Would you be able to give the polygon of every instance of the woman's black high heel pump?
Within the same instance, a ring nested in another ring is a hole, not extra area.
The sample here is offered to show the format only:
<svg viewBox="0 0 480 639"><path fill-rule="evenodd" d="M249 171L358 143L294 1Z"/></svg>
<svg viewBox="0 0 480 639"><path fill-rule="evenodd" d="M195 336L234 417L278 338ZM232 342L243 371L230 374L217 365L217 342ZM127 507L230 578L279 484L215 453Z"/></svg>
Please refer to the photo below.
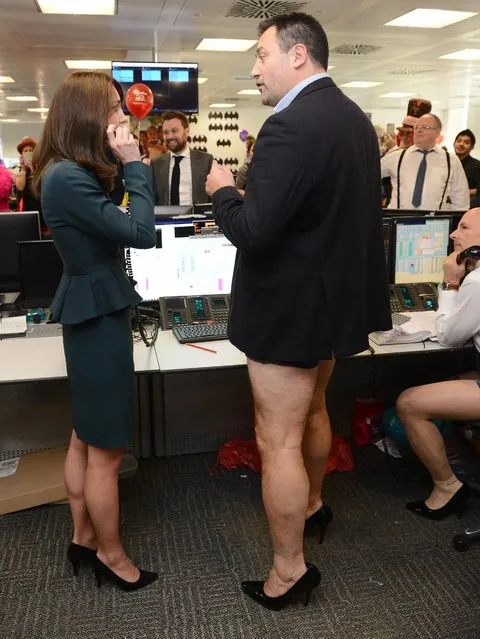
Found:
<svg viewBox="0 0 480 639"><path fill-rule="evenodd" d="M134 591L147 586L154 582L158 577L158 573L139 569L140 575L137 581L133 582L126 581L120 577L95 556L93 564L93 569L96 579L98 588L101 587L102 580L113 583L123 590L126 591Z"/></svg>
<svg viewBox="0 0 480 639"><path fill-rule="evenodd" d="M328 524L333 520L333 515L332 511L328 505L323 504L323 506L309 517L305 522L305 534L308 535L312 534L316 527L319 529L319 543L322 544Z"/></svg>
<svg viewBox="0 0 480 639"><path fill-rule="evenodd" d="M245 593L255 601L267 609L278 611L284 608L296 598L305 594L304 605L308 605L310 595L312 590L320 584L321 578L320 572L314 564L306 563L307 570L304 574L287 592L280 596L276 597L270 597L264 593L263 589L265 581L248 581L242 582L242 587Z"/></svg>
<svg viewBox="0 0 480 639"><path fill-rule="evenodd" d="M71 562L75 576L78 576L79 567L82 562L87 563L87 564L92 563L96 556L96 551L87 547L77 544L72 542L69 547L67 551L67 559Z"/></svg>
<svg viewBox="0 0 480 639"><path fill-rule="evenodd" d="M471 495L472 491L468 485L463 484L460 489L456 492L444 506L438 509L431 509L426 505L424 501L411 502L406 504L407 509L419 515L432 520L439 521L451 514L458 514L458 518L460 519L466 509L467 501Z"/></svg>

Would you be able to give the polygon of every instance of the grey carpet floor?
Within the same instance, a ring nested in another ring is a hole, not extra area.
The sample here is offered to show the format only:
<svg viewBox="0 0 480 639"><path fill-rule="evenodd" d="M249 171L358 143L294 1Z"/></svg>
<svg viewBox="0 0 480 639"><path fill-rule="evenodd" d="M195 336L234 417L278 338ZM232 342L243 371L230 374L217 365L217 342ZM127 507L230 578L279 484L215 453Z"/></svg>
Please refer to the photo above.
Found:
<svg viewBox="0 0 480 639"><path fill-rule="evenodd" d="M321 547L315 538L305 540L306 559L317 564L322 572L322 584L315 592L308 607L298 604L276 613L261 608L242 594L239 583L242 579L264 578L270 566L271 546L262 505L259 479L249 471L220 469L211 477L215 454L204 454L142 461L136 477L121 481L122 533L128 552L141 567L159 570L160 578L154 585L135 593L124 593L109 584L97 590L92 574L84 569L76 580L64 558L71 530L68 506L47 506L0 517L0 639L445 639L480 639L480 543L464 554L454 551L450 540L467 525L480 527L480 501L476 498L462 521L450 518L439 523L419 519L405 510L404 501L425 496L425 486L393 476L383 454L372 448L356 450L355 472L329 475L325 493L335 518ZM405 470L400 461L395 468Z"/></svg>

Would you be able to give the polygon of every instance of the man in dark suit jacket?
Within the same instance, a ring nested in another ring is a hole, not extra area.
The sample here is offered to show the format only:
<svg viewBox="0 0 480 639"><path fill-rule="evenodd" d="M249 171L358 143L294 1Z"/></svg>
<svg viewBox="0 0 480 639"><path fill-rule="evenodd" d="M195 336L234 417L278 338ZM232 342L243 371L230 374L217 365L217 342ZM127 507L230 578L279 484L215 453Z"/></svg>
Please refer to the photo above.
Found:
<svg viewBox="0 0 480 639"><path fill-rule="evenodd" d="M335 360L367 349L369 332L391 328L382 228L379 151L375 131L363 112L337 88L326 72L328 61L328 43L321 25L311 16L293 12L260 23L257 58L252 74L261 93L262 104L276 107L276 113L268 118L258 135L244 198L235 190L232 176L226 168L214 164L207 180L207 191L212 197L217 223L238 250L233 280L229 336L233 344L246 353L256 412L256 436L262 458L263 495L274 546L274 565L266 582L244 582L244 591L265 607L282 607L294 592L310 590L320 581L311 565L306 570L302 538L306 519L324 531L333 514L323 503L321 489L331 443L330 425L325 406L325 391Z"/></svg>
<svg viewBox="0 0 480 639"><path fill-rule="evenodd" d="M154 177L154 192L155 204L160 205L190 205L196 203L208 203L210 199L205 190L205 182L213 161L213 155L188 148L187 141L189 130L188 121L184 114L177 112L168 112L164 114L163 130L164 142L170 151L151 161ZM176 192L172 192L172 179L175 185L175 170L179 171ZM174 169L178 161L175 157L180 158L178 169Z"/></svg>

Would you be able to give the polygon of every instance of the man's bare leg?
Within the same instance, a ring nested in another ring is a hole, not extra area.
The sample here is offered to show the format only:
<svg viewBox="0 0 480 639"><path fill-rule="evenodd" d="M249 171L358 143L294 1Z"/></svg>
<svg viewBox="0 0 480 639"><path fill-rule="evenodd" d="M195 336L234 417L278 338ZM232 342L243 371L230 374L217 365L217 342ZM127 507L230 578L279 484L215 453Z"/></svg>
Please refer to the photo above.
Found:
<svg viewBox="0 0 480 639"><path fill-rule="evenodd" d="M335 360L322 360L319 362L314 395L308 413L304 435L302 449L303 458L309 481L309 499L306 517L308 517L321 508L323 504L322 493L322 487L331 447L332 438L330 421L326 406L325 392L335 364Z"/></svg>
<svg viewBox="0 0 480 639"><path fill-rule="evenodd" d="M400 419L405 428L410 444L417 455L427 468L434 482L434 488L431 495L425 502L430 509L438 509L446 504L462 485L453 472L448 462L443 438L432 420L437 418L459 420L480 419L480 389L475 381L463 379L438 383L417 387L404 391L397 400L397 410Z"/></svg>
<svg viewBox="0 0 480 639"><path fill-rule="evenodd" d="M302 455L302 441L307 417L314 393L318 368L306 369L270 364L264 364L248 359L248 367L255 405L256 437L262 460L262 485L263 499L271 533L274 550L273 566L264 587L265 594L274 597L284 594L306 571L303 553L303 533L309 495L309 482Z"/></svg>

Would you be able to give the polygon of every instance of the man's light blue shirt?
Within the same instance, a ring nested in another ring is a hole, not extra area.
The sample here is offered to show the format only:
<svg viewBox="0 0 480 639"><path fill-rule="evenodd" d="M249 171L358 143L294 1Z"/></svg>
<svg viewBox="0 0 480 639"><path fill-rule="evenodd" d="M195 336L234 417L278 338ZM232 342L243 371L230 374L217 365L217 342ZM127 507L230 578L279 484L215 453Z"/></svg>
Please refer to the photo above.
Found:
<svg viewBox="0 0 480 639"><path fill-rule="evenodd" d="M275 113L277 113L288 107L297 95L307 86L313 82L320 79L324 78L329 77L328 73L324 72L315 74L307 78L290 90L277 104L274 109Z"/></svg>

